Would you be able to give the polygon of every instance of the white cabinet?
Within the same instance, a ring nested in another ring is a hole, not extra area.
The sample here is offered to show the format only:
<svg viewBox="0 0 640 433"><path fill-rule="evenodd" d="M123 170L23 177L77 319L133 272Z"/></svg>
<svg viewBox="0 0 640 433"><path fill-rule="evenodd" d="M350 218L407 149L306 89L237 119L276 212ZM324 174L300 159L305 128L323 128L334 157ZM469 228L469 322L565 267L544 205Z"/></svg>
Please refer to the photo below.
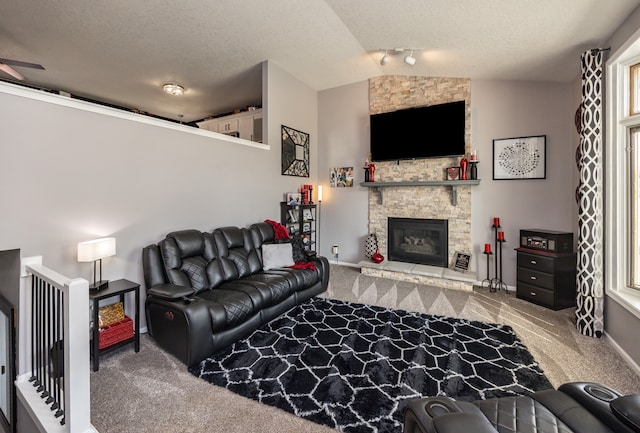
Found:
<svg viewBox="0 0 640 433"><path fill-rule="evenodd" d="M257 109L232 115L210 119L197 123L199 128L211 131L234 136L244 139L261 143L263 135L262 130L263 125L262 118L262 109Z"/></svg>
<svg viewBox="0 0 640 433"><path fill-rule="evenodd" d="M229 116L219 119L218 128L217 132L225 134L232 134L238 132L239 119L235 116Z"/></svg>
<svg viewBox="0 0 640 433"><path fill-rule="evenodd" d="M218 119L209 119L198 123L197 124L200 129L209 130L209 131L218 132Z"/></svg>

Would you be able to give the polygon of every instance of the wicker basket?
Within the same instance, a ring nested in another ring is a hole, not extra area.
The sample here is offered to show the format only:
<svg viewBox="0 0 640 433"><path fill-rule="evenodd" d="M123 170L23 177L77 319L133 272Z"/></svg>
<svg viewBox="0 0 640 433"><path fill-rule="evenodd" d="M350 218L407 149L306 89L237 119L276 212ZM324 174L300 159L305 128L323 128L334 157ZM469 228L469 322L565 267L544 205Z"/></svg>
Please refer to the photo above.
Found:
<svg viewBox="0 0 640 433"><path fill-rule="evenodd" d="M132 319L127 316L125 316L124 320L111 324L111 325L100 328L98 333L99 337L99 341L98 348L102 349L131 338L134 336L133 323Z"/></svg>

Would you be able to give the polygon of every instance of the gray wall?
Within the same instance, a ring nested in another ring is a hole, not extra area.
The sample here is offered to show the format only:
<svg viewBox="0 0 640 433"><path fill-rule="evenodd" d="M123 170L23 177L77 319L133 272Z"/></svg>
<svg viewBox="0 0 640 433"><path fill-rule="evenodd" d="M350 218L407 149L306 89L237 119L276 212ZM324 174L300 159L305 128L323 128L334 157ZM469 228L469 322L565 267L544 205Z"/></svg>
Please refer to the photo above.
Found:
<svg viewBox="0 0 640 433"><path fill-rule="evenodd" d="M493 234L491 227L493 217L499 217L507 242L503 246L503 280L510 286L516 286L516 253L513 249L519 246L519 230L525 228L536 228L569 231L573 230L573 217L572 202L575 202L571 179L575 167L574 152L572 138L573 112L572 84L510 81L486 81L472 80L471 100L472 112L472 141L479 153L478 175L482 182L478 187L472 189L472 238L476 269L480 269L483 277L486 272L486 259L481 249L485 243L492 242ZM493 180L492 161L493 139L526 136L530 135L546 135L546 179L532 180Z"/></svg>
<svg viewBox="0 0 640 433"><path fill-rule="evenodd" d="M280 123L311 133L312 173L316 173L317 155L317 94L274 64L266 66L269 116L268 151L170 129L39 101L0 92L0 115L3 138L0 142L0 187L3 199L2 224L0 228L0 249L21 248L22 256L43 255L43 264L69 277L92 278L92 264L76 262L77 242L105 236L114 236L117 240L117 255L103 260L103 274L106 279L126 278L142 283L141 250L143 246L158 241L171 231L188 228L207 230L226 225L246 226L265 219L279 219L279 202L285 192L294 190L311 179L280 176Z"/></svg>
<svg viewBox="0 0 640 433"><path fill-rule="evenodd" d="M323 200L321 212L321 253L333 261L334 257L331 253L331 246L339 245L339 261L356 263L364 258L364 240L368 232L368 189L358 185L365 180L362 168L369 152L369 103L368 96L369 88L368 81L361 82L320 92L319 97L318 122L320 126L319 139L321 143L318 180L323 184ZM331 167L354 167L354 186L350 188L329 188L329 171Z"/></svg>
<svg viewBox="0 0 640 433"><path fill-rule="evenodd" d="M573 157L575 148L572 141L573 113L572 84L507 81L471 81L472 146L478 149L480 161L478 167L481 184L472 188L472 235L474 260L472 266L484 276L486 267L485 256L481 254L484 243L489 242L493 235L490 229L493 217L500 217L507 241L504 245L503 278L511 286L515 286L515 249L518 245L518 233L521 228L541 228L572 231L573 217L572 203L574 199L572 177L575 164ZM369 148L368 111L368 82L362 82L321 92L319 97L320 161L320 179L326 181L330 166L353 166L356 170L356 185L364 179L361 168ZM340 260L356 263L364 258L363 239L367 232L368 209L366 188L330 188L323 204L323 254L328 255L331 244L340 243ZM547 179L541 180L492 181L492 139L541 134L547 135Z"/></svg>

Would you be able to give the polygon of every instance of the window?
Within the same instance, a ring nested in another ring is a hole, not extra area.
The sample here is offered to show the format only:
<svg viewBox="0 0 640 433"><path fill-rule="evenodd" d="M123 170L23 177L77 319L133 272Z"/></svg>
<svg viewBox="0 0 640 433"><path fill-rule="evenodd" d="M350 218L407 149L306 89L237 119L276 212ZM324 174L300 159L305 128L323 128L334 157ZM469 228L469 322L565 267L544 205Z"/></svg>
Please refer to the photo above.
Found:
<svg viewBox="0 0 640 433"><path fill-rule="evenodd" d="M605 291L640 318L640 31L635 41L631 40L609 58L607 65L607 82L605 115L606 125L604 172L605 202Z"/></svg>
<svg viewBox="0 0 640 433"><path fill-rule="evenodd" d="M639 188L640 166L640 126L635 126L630 128L629 141L629 170L631 174L628 181L630 194L628 199L629 203L629 222L628 251L631 251L628 255L629 260L630 280L629 285L636 289L640 289L640 239L638 238L640 234L640 221L638 217L640 214L640 192Z"/></svg>
<svg viewBox="0 0 640 433"><path fill-rule="evenodd" d="M630 67L630 95L630 99L629 103L630 111L629 110L630 115L640 114L640 63L636 63Z"/></svg>

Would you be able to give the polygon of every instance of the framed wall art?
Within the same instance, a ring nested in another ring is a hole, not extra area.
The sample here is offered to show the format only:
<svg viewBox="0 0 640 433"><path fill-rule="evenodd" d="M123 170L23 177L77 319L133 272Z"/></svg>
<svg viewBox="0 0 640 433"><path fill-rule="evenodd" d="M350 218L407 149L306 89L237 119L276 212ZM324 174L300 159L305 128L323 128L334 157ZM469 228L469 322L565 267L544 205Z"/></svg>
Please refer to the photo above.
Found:
<svg viewBox="0 0 640 433"><path fill-rule="evenodd" d="M519 137L493 140L493 180L499 180L528 179L546 179L546 135L539 136Z"/></svg>
<svg viewBox="0 0 640 433"><path fill-rule="evenodd" d="M286 126L282 125L281 130L282 156L282 175L305 177L309 177L309 134Z"/></svg>
<svg viewBox="0 0 640 433"><path fill-rule="evenodd" d="M330 169L330 187L353 187L354 178L353 167L337 167Z"/></svg>

